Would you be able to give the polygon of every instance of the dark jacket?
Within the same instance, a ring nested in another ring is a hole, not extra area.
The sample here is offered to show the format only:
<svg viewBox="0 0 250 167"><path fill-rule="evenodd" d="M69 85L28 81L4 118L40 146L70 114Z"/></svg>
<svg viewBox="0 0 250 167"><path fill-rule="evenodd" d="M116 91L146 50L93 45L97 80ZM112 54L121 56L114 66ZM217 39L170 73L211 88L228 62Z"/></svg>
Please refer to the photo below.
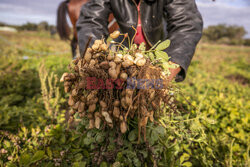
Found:
<svg viewBox="0 0 250 167"><path fill-rule="evenodd" d="M147 41L151 46L160 40L164 40L167 38L171 40L171 45L166 51L171 58L170 60L180 65L182 69L180 73L177 76L176 81L181 81L185 79L186 73L194 53L197 44L201 37L202 33L203 23L202 18L196 6L195 0L141 0L141 4L140 8L141 14L142 27ZM138 14L135 0L90 0L90 2L86 3L82 8L80 16L77 23L78 39L81 53L85 50L85 46L89 36L93 36L92 42L96 39L100 39L103 35L106 39L108 35L108 18L110 13L113 13L122 32L124 33L128 32L130 37L134 36L134 31L131 26L137 27ZM168 33L164 37L164 32Z"/></svg>

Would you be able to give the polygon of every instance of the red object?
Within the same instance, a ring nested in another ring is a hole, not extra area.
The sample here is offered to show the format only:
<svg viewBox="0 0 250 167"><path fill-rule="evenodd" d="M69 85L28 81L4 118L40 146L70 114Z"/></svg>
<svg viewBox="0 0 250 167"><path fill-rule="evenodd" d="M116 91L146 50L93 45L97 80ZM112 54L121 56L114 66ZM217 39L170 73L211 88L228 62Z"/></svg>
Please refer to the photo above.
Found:
<svg viewBox="0 0 250 167"><path fill-rule="evenodd" d="M148 49L148 45L149 46L143 33L143 30L141 25L140 10L140 1L138 5L137 4L138 16L138 20L137 31L136 35L134 39L134 43L138 45L139 45L143 42L144 42Z"/></svg>

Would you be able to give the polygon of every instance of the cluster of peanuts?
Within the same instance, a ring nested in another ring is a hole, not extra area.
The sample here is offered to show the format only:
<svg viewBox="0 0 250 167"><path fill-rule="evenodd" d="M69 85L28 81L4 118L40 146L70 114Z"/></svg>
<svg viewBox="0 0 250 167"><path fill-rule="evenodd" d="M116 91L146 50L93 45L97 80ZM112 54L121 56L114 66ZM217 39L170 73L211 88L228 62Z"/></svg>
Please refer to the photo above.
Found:
<svg viewBox="0 0 250 167"><path fill-rule="evenodd" d="M70 93L68 104L71 108L70 113L69 123L73 123L76 112L80 118L87 117L89 121L89 129L95 128L100 129L103 121L105 127L106 125L111 128L112 128L118 124L122 133L126 132L128 128L127 123L127 116L133 118L137 110L143 110L141 117L146 117L146 120L140 119L143 121L142 126L146 126L148 117L153 122L153 111L147 111L147 101L143 98L144 106L140 106L140 101L134 99L137 95L138 91L134 89L126 89L126 80L131 77L138 77L140 69L148 65L148 60L138 49L132 53L128 51L126 54L116 51L111 51L106 43L102 40L95 40L92 47L87 48L84 57L73 60L72 64L70 68L72 72L70 73L64 73L60 81L64 83L64 88L66 93ZM100 89L88 89L87 77L95 77L105 79L109 79L123 88L119 90L113 89L114 90ZM156 93L155 91L151 89L147 92L149 99L147 100L153 99ZM116 38L119 33L117 31L110 35L112 38ZM160 105L158 100L157 102L151 102L157 104L156 108ZM116 80L124 81L116 83ZM108 94L108 96L104 95Z"/></svg>

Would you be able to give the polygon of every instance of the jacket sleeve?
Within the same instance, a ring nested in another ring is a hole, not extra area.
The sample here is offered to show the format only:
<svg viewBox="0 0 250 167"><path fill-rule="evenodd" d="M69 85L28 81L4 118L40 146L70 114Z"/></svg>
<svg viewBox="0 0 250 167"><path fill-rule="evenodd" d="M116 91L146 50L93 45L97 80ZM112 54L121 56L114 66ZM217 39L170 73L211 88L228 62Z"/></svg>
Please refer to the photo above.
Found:
<svg viewBox="0 0 250 167"><path fill-rule="evenodd" d="M92 39L91 43L92 45L94 40L102 38L102 37L107 38L108 34L108 19L110 12L111 14L110 4L109 0L91 0L82 7L79 18L76 25L77 29L78 43L79 43L80 53L82 55L85 49L85 46L90 36Z"/></svg>
<svg viewBox="0 0 250 167"><path fill-rule="evenodd" d="M200 39L202 34L203 25L203 21L201 15L198 10L196 5L195 0L168 0L164 6L165 20L167 23L167 30L168 34L167 38L170 39L171 43L170 47L166 51L170 57L170 61L180 65L182 69L180 73L176 77L176 81L179 82L184 80L186 75L187 70L195 51L196 46Z"/></svg>

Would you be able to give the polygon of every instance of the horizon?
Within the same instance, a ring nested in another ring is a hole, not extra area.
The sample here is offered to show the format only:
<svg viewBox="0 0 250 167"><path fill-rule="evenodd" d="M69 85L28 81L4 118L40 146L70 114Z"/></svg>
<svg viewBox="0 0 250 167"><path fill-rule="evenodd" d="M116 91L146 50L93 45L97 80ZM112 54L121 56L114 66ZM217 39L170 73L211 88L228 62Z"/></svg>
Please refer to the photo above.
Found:
<svg viewBox="0 0 250 167"><path fill-rule="evenodd" d="M59 5L63 0L52 0L54 1L46 0L39 1L35 0L11 0L13 1L5 0L1 0L0 5L0 22L2 22L11 25L20 25L24 24L28 22L33 23L39 23L43 21L47 22L51 25L56 25L56 17L57 9ZM243 26L247 32L244 38L250 38L250 22L248 17L250 14L250 1L246 0L216 0L216 2L212 2L212 0L196 0L197 6L202 15L204 22L204 28L205 28L211 25L216 25L221 24L232 25Z"/></svg>

